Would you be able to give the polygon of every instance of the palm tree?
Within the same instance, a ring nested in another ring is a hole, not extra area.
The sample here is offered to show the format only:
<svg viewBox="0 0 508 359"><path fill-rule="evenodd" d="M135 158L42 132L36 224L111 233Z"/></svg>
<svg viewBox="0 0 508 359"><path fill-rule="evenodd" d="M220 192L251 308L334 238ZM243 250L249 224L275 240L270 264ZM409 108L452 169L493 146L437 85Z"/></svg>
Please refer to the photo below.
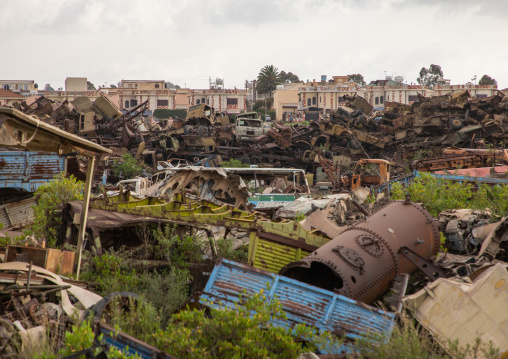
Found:
<svg viewBox="0 0 508 359"><path fill-rule="evenodd" d="M272 93L276 88L276 86L283 83L283 80L277 68L272 65L268 65L263 67L258 75L256 88L259 93L265 93L269 92L271 99Z"/></svg>

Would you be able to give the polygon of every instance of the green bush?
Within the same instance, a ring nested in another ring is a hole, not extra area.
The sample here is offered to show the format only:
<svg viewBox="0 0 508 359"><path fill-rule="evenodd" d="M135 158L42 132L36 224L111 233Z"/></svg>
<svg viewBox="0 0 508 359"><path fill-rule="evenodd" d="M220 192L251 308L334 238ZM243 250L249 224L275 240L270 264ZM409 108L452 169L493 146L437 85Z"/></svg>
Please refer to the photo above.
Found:
<svg viewBox="0 0 508 359"><path fill-rule="evenodd" d="M469 183L463 183L451 181L434 177L430 173L422 172L409 186L404 187L398 182L394 183L391 188L391 199L404 199L408 193L412 201L416 202L423 203L430 214L436 217L443 211L447 209L485 209L489 208L493 214L504 216L508 211L508 186L504 185L491 186L480 184L476 186Z"/></svg>
<svg viewBox="0 0 508 359"><path fill-rule="evenodd" d="M218 257L229 259L241 263L247 263L248 259L248 245L242 245L235 249L233 249L234 239L230 238L220 238L216 242L217 253Z"/></svg>
<svg viewBox="0 0 508 359"><path fill-rule="evenodd" d="M499 358L499 350L494 348L492 342L484 343L478 338L473 346L469 345L460 345L458 340L452 341L443 341L442 345L432 339L427 331L414 323L414 321L406 317L401 317L399 323L394 328L389 338L379 334L360 337L355 344L359 357L364 358L395 359L421 359L454 358L481 358L490 359Z"/></svg>
<svg viewBox="0 0 508 359"><path fill-rule="evenodd" d="M131 154L127 153L122 156L121 160L114 160L112 167L112 172L113 176L118 177L123 177L123 179L131 179L143 173L143 169L138 163L136 159L131 155Z"/></svg>
<svg viewBox="0 0 508 359"><path fill-rule="evenodd" d="M210 309L208 316L204 310L181 311L173 316L166 329L162 329L155 332L152 344L164 351L183 359L203 358L295 358L302 353L315 350L319 347L336 348L340 342L329 334L317 334L315 330L302 324L296 325L291 332L281 327L275 326L272 321L287 319L278 301L274 300L267 305L263 290L249 299L240 297L240 302L231 309L225 307L218 309ZM305 347L301 345L302 340L306 343Z"/></svg>
<svg viewBox="0 0 508 359"><path fill-rule="evenodd" d="M122 249L119 251L106 251L102 256L98 256L91 258L91 263L83 266L86 270L82 275L83 280L95 283L97 292L102 295L106 295L113 292L128 291L136 293L142 297L146 298L158 311L163 322L167 321L171 314L187 300L190 294L190 283L191 279L188 271L178 267L156 271L137 270L132 268L134 261L132 252Z"/></svg>
<svg viewBox="0 0 508 359"><path fill-rule="evenodd" d="M247 168L251 166L237 159L230 159L230 160L222 162L221 167L236 168Z"/></svg>
<svg viewBox="0 0 508 359"><path fill-rule="evenodd" d="M206 250L208 246L208 241L204 241L194 236L190 235L181 236L176 234L177 227L168 225L164 227L164 230L156 229L153 234L155 241L155 252L157 257L168 261L171 266L179 268L187 268L189 263L201 263L206 254Z"/></svg>
<svg viewBox="0 0 508 359"><path fill-rule="evenodd" d="M36 238L45 238L49 247L54 247L58 241L63 237L63 210L66 204L71 201L82 200L83 196L83 182L78 181L74 176L66 177L62 172L48 183L38 188L35 194L38 204L33 207L34 211L34 222L29 231L33 233Z"/></svg>

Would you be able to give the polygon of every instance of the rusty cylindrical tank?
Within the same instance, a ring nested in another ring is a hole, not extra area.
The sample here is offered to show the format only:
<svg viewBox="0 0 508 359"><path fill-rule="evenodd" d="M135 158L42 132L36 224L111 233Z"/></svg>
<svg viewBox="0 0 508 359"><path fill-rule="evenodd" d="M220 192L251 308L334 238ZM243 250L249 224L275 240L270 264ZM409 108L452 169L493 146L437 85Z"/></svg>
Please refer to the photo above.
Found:
<svg viewBox="0 0 508 359"><path fill-rule="evenodd" d="M384 293L389 289L390 281L399 273L412 273L417 267L399 253L399 249L403 246L407 247L426 259L437 253L440 243L438 221L431 216L421 205L406 200L392 202L371 216L367 220L349 228L338 236L306 257L299 261L291 263L282 268L279 274L325 289L334 291L347 297L369 303Z"/></svg>

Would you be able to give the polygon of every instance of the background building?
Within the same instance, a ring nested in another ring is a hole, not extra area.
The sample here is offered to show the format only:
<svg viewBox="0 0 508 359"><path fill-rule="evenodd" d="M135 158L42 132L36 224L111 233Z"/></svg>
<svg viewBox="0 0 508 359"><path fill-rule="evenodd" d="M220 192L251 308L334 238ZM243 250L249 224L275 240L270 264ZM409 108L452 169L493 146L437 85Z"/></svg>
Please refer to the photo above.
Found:
<svg viewBox="0 0 508 359"><path fill-rule="evenodd" d="M274 101L273 105L276 112L276 120L284 120L284 114L288 114L297 113L299 106L299 90L303 85L302 81L298 83L291 83L277 86L277 89L274 93Z"/></svg>
<svg viewBox="0 0 508 359"><path fill-rule="evenodd" d="M78 91L82 92L83 91L87 91L88 89L87 82L87 78L85 77L67 77L65 81L65 91L69 92Z"/></svg>
<svg viewBox="0 0 508 359"><path fill-rule="evenodd" d="M19 94L9 90L4 89L0 89L0 106L6 106L10 105L14 102L19 102L25 100L25 97Z"/></svg>
<svg viewBox="0 0 508 359"><path fill-rule="evenodd" d="M23 96L27 96L32 95L37 93L35 86L34 80L0 80L0 89L9 90L15 93L19 94Z"/></svg>

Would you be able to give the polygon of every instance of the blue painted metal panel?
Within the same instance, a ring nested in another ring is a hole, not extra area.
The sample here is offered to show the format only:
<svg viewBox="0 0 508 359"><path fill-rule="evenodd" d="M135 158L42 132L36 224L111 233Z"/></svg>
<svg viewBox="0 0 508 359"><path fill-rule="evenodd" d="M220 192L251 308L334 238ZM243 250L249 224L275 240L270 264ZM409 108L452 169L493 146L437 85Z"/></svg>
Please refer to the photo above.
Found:
<svg viewBox="0 0 508 359"><path fill-rule="evenodd" d="M216 265L200 298L200 303L217 308L226 307L233 309L239 302L239 296L245 289L247 297L259 292L263 289L268 291L267 298L268 303L275 298L280 302L287 316L287 321L275 321L274 324L290 329L296 324L303 323L341 336L345 335L345 344L337 350L345 352L352 352L351 344L356 338L369 333L380 333L389 335L393 329L395 314L389 313L326 290L282 276L238 263L223 259Z"/></svg>
<svg viewBox="0 0 508 359"><path fill-rule="evenodd" d="M118 332L115 334L114 330L101 323L100 324L99 328L103 336L104 342L110 346L115 348L120 351L125 351L128 355L133 356L136 354L143 359L176 359L176 357L166 354L154 347L144 342L138 340L122 332Z"/></svg>
<svg viewBox="0 0 508 359"><path fill-rule="evenodd" d="M39 187L48 182L61 172L65 172L66 168L66 158L55 154L42 152L16 151L0 151L0 188L11 188L31 192L35 192Z"/></svg>

